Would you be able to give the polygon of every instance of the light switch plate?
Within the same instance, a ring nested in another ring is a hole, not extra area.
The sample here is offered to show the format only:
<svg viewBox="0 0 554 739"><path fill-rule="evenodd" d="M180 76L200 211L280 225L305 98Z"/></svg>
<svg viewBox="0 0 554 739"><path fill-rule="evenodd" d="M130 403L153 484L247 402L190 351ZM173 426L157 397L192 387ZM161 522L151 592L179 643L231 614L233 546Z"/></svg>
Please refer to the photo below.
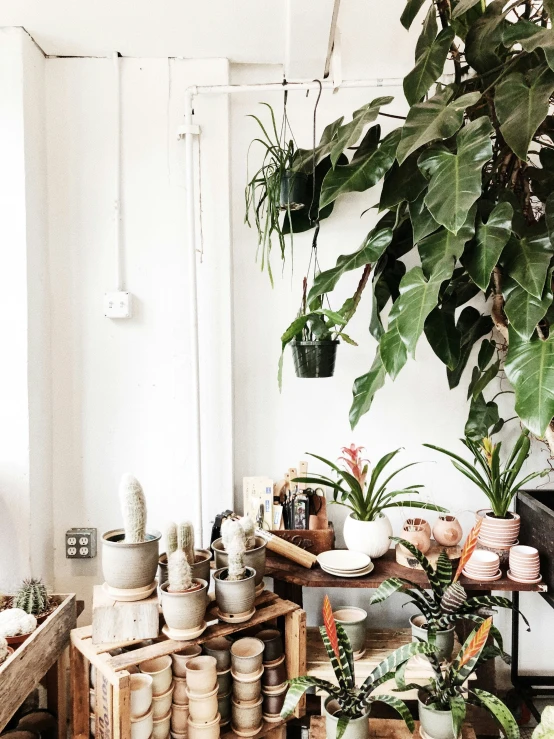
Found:
<svg viewBox="0 0 554 739"><path fill-rule="evenodd" d="M104 316L111 318L130 318L132 315L132 295L127 291L114 291L104 293Z"/></svg>

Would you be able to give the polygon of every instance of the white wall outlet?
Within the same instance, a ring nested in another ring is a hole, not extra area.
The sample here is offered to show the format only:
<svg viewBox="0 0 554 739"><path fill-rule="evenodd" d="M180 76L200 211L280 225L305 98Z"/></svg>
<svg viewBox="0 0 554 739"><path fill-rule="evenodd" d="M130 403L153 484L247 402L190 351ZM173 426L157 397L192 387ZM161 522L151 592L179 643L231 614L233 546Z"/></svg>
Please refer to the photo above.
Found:
<svg viewBox="0 0 554 739"><path fill-rule="evenodd" d="M104 316L111 318L130 318L132 315L132 294L126 291L114 291L104 293Z"/></svg>
<svg viewBox="0 0 554 739"><path fill-rule="evenodd" d="M96 556L97 544L97 530L94 528L72 528L66 532L65 536L66 552L66 558L92 558Z"/></svg>

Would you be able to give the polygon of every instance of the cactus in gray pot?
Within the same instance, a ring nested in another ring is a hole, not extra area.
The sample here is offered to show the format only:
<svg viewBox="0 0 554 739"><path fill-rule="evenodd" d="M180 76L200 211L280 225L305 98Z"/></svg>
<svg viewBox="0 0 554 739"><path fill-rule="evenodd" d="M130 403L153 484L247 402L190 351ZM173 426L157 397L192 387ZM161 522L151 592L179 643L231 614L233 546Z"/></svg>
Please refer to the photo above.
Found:
<svg viewBox="0 0 554 739"><path fill-rule="evenodd" d="M177 528L177 548L168 557L168 570L169 592L181 592L189 590L195 585L192 576L191 563L189 559L191 546L192 546L192 556L194 560L194 530L192 526L189 522L183 522Z"/></svg>
<svg viewBox="0 0 554 739"><path fill-rule="evenodd" d="M179 525L179 530L178 534L179 540L179 546L185 553L188 561L191 566L195 563L194 534L194 528L192 523L187 521Z"/></svg>
<svg viewBox="0 0 554 739"><path fill-rule="evenodd" d="M145 496L142 487L137 479L132 475L128 474L124 474L121 479L119 490L119 495L124 524L125 538L125 543L141 543L145 541L146 523L147 516Z"/></svg>
<svg viewBox="0 0 554 739"><path fill-rule="evenodd" d="M244 563L244 554L246 550L246 539L245 532L240 522L236 520L227 519L222 526L222 535L225 548L228 554L228 580L241 580L245 578L246 574L246 569Z"/></svg>
<svg viewBox="0 0 554 739"><path fill-rule="evenodd" d="M166 532L166 551L168 559L170 555L177 550L178 546L178 542L177 527L175 523L171 522L168 526Z"/></svg>
<svg viewBox="0 0 554 739"><path fill-rule="evenodd" d="M50 606L50 600L45 586L42 580L33 578L24 580L22 585L12 599L12 607L23 610L27 613L37 616L47 611Z"/></svg>
<svg viewBox="0 0 554 739"><path fill-rule="evenodd" d="M246 548L248 549L252 548L255 544L254 535L255 537L255 525L249 514L246 514L240 521L242 527L245 534L246 542Z"/></svg>

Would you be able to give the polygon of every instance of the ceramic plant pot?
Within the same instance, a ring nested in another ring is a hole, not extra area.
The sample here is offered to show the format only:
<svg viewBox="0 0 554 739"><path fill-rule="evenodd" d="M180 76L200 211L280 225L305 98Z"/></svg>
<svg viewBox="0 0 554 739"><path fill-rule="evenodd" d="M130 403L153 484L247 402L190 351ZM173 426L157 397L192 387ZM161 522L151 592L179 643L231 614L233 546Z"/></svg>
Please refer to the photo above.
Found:
<svg viewBox="0 0 554 739"><path fill-rule="evenodd" d="M306 200L306 187L308 179L307 174L287 169L282 174L280 185L280 206L281 210L300 210L305 206Z"/></svg>
<svg viewBox="0 0 554 739"><path fill-rule="evenodd" d="M108 586L112 588L128 590L144 588L154 582L158 565L160 532L154 531L146 534L146 541L139 543L126 543L124 530L118 529L105 532L102 537L102 567L104 579Z"/></svg>
<svg viewBox="0 0 554 739"><path fill-rule="evenodd" d="M267 693L262 690L263 698L263 715L275 716L279 716L285 700L286 694L288 690L288 686L286 686L278 693Z"/></svg>
<svg viewBox="0 0 554 739"><path fill-rule="evenodd" d="M153 731L153 713L151 709L146 715L136 718L131 717L131 739L150 739Z"/></svg>
<svg viewBox="0 0 554 739"><path fill-rule="evenodd" d="M353 607L342 607L333 613L336 623L340 624L348 636L354 654L362 652L365 649L367 612L361 608Z"/></svg>
<svg viewBox="0 0 554 739"><path fill-rule="evenodd" d="M391 522L386 515L381 514L379 518L374 521L360 521L354 518L352 512L346 519L344 525L343 534L346 546L350 550L362 552L366 554L373 559L383 556L388 550L391 543L389 538L393 533Z"/></svg>
<svg viewBox="0 0 554 739"><path fill-rule="evenodd" d="M256 536L254 539L254 546L246 551L243 558L245 566L255 570L255 585L262 583L265 571L266 555L266 550L267 542L261 537ZM216 570L228 567L228 554L224 549L222 537L212 543L212 547L214 554Z"/></svg>
<svg viewBox="0 0 554 739"><path fill-rule="evenodd" d="M226 724L230 721L231 717L231 710L232 702L231 693L230 691L226 694L218 695L218 709L220 716L220 721L221 725Z"/></svg>
<svg viewBox="0 0 554 739"><path fill-rule="evenodd" d="M490 509L485 509L477 512L476 517L477 521L482 520L481 528L478 537L479 542L489 547L502 548L509 547L515 544L518 538L520 529L520 518L519 514L510 512L506 518L497 518Z"/></svg>
<svg viewBox="0 0 554 739"><path fill-rule="evenodd" d="M326 721L326 739L336 739L338 722L339 718L337 714L340 708L338 702L328 697L324 703L324 713ZM368 739L369 733L369 712L365 715L355 719L351 719L343 735L343 739Z"/></svg>
<svg viewBox="0 0 554 739"><path fill-rule="evenodd" d="M188 696L186 690L186 678L176 677L174 674L173 683L174 687L173 696L173 703L177 705L188 705Z"/></svg>
<svg viewBox="0 0 554 739"><path fill-rule="evenodd" d="M178 733L187 733L187 726L189 715L189 705L183 705L173 704L171 711L171 731Z"/></svg>
<svg viewBox="0 0 554 739"><path fill-rule="evenodd" d="M233 699L238 702L243 703L251 703L257 701L261 694L261 676L255 676L252 678L249 676L241 676L236 673L233 676L232 691Z"/></svg>
<svg viewBox="0 0 554 739"><path fill-rule="evenodd" d="M170 656L161 656L144 661L139 664L140 671L151 676L153 681L152 686L152 692L153 696L158 696L162 695L168 691L172 682L172 672L171 668L172 662Z"/></svg>
<svg viewBox="0 0 554 739"><path fill-rule="evenodd" d="M442 546L449 547L455 546L461 541L463 534L462 528L457 518L449 514L439 515L439 516L433 527L433 536L436 542Z"/></svg>
<svg viewBox="0 0 554 739"><path fill-rule="evenodd" d="M241 704L232 699L232 730L243 736L253 736L261 730L262 724L262 698L260 697L256 702L248 704Z"/></svg>
<svg viewBox="0 0 554 739"><path fill-rule="evenodd" d="M167 692L159 696L153 696L152 701L153 718L155 722L168 714L171 710L174 687L172 685Z"/></svg>
<svg viewBox="0 0 554 739"><path fill-rule="evenodd" d="M200 696L188 692L189 702L189 713L191 720L197 723L205 723L213 721L218 712L218 703L217 688L214 688L211 692Z"/></svg>
<svg viewBox="0 0 554 739"><path fill-rule="evenodd" d="M150 711L152 704L152 691L153 679L149 674L130 674L131 708L130 706L131 717L136 718L143 716Z"/></svg>
<svg viewBox="0 0 554 739"><path fill-rule="evenodd" d="M336 359L337 347L340 342L336 340L312 341L297 341L295 340L290 342L293 358L296 376L299 378L325 378L332 377L334 373Z"/></svg>
<svg viewBox="0 0 554 739"><path fill-rule="evenodd" d="M223 671L217 672L218 695L224 695L230 692L232 685L232 681L231 668Z"/></svg>
<svg viewBox="0 0 554 739"><path fill-rule="evenodd" d="M264 643L263 664L273 662L278 659L283 655L283 641L281 633L278 629L263 629L256 634L256 638L260 639Z"/></svg>
<svg viewBox="0 0 554 739"><path fill-rule="evenodd" d="M418 710L421 727L426 734L430 739L458 739L454 733L452 721L452 712L448 710L441 711L428 708L423 701L426 695L424 691L419 691L418 698Z"/></svg>
<svg viewBox="0 0 554 739"><path fill-rule="evenodd" d="M203 626L207 603L206 595L208 588L207 580L194 579L193 583L201 586L195 590L176 592L169 591L169 583L165 582L161 587L161 600L163 616L167 625L172 629L185 631L187 630L194 631Z"/></svg>
<svg viewBox="0 0 554 739"><path fill-rule="evenodd" d="M210 578L210 561L212 557L211 551L204 549L195 549L195 562L192 566L192 574L193 578L206 580L208 583ZM159 558L158 565L158 577L160 585L164 583L168 580L168 574L167 553L162 553Z"/></svg>
<svg viewBox="0 0 554 739"><path fill-rule="evenodd" d="M262 677L262 685L266 688L275 688L282 685L286 680L287 676L286 674L285 655L282 655L280 658L265 666Z"/></svg>
<svg viewBox="0 0 554 739"><path fill-rule="evenodd" d="M213 576L215 585L215 597L220 614L227 614L229 617L246 615L253 611L256 594L255 572L252 568L248 567L246 569L247 576L242 580L227 580L227 568L219 569L215 571Z"/></svg>
<svg viewBox="0 0 554 739"><path fill-rule="evenodd" d="M186 665L186 671L187 691L190 700L190 695L201 696L211 693L216 687L217 682L216 661L214 657L203 655L189 660Z"/></svg>
<svg viewBox="0 0 554 739"><path fill-rule="evenodd" d="M186 678L186 665L188 661L194 657L201 656L202 650L199 645L192 645L186 647L171 655L173 664L172 667L173 675L180 678Z"/></svg>
<svg viewBox="0 0 554 739"><path fill-rule="evenodd" d="M233 672L239 675L253 675L259 673L262 667L262 663L264 651L264 642L257 638L251 637L245 637L234 642L231 648L231 659Z"/></svg>
<svg viewBox="0 0 554 739"><path fill-rule="evenodd" d="M231 647L233 642L225 637L216 637L207 641L203 645L203 649L206 654L215 658L216 660L217 670L220 672L230 669L231 665Z"/></svg>
<svg viewBox="0 0 554 739"><path fill-rule="evenodd" d="M409 542L418 549L421 553L425 554L429 550L431 545L430 534L430 528L427 522L417 524L406 521L403 527L401 534L402 538ZM400 545L404 554L409 555L411 554L406 548Z"/></svg>
<svg viewBox="0 0 554 739"><path fill-rule="evenodd" d="M170 730L171 712L170 710L165 716L153 720L153 729L151 739L168 739Z"/></svg>
<svg viewBox="0 0 554 739"><path fill-rule="evenodd" d="M187 733L188 739L218 739L220 732L220 718L219 713L211 722L197 723L191 720L190 715L188 721L188 729Z"/></svg>
<svg viewBox="0 0 554 739"><path fill-rule="evenodd" d="M453 625L450 629L436 632L436 639L435 643L440 661L450 661L454 644L455 628ZM420 615L415 615L410 618L413 641L421 640L427 642L428 640L428 631L425 625L426 623L425 618Z"/></svg>

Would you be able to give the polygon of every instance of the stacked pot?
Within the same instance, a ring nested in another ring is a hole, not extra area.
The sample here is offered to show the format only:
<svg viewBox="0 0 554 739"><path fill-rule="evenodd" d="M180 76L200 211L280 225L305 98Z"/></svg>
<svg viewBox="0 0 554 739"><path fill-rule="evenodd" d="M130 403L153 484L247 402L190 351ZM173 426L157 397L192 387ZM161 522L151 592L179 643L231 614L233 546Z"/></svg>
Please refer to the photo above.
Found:
<svg viewBox="0 0 554 739"><path fill-rule="evenodd" d="M264 642L258 638L250 637L245 637L234 642L231 648L231 672L233 680L232 689L232 729L239 736L248 737L256 734L262 729L262 698L261 694L262 686Z"/></svg>
<svg viewBox="0 0 554 739"><path fill-rule="evenodd" d="M286 680L286 668L282 637L280 631L276 629L265 629L257 633L257 638L261 640L264 644L263 660L262 691L263 700L262 705L263 719L269 722L281 721L280 714L288 687Z"/></svg>
<svg viewBox="0 0 554 739"><path fill-rule="evenodd" d="M188 735L188 728L187 724L189 713L189 699L187 694L186 667L188 662L201 654L201 648L195 645L185 647L178 652L171 654L173 679L173 698L171 708L171 736L177 739L185 739Z"/></svg>
<svg viewBox="0 0 554 739"><path fill-rule="evenodd" d="M512 512L508 512L506 518L496 517L491 510L479 510L476 514L476 520L482 522L478 537L479 548L487 549L496 553L499 557L501 566L508 564L509 554L510 548L518 543L518 539L520 527L520 518L519 514Z"/></svg>
<svg viewBox="0 0 554 739"><path fill-rule="evenodd" d="M214 658L216 661L218 692L218 709L220 716L220 725L223 726L229 723L231 716L232 685L231 664L231 651L232 641L225 637L216 637L204 643L203 648L205 654Z"/></svg>
<svg viewBox="0 0 554 739"><path fill-rule="evenodd" d="M181 722L172 724L174 738L188 735L188 739L217 739L220 731L220 715L218 709L217 663L214 657L206 655L201 655L188 660L185 665L186 677L186 694L188 698L188 715L186 725L186 731L176 732L176 728L181 728Z"/></svg>
<svg viewBox="0 0 554 739"><path fill-rule="evenodd" d="M140 674L131 676L131 739L165 739L169 738L173 690L172 661L170 656L162 656L144 661L139 664ZM146 679L149 679L149 692L151 706L149 712L143 716L133 718L133 698L140 711L146 705L147 697ZM135 692L133 688L133 679L139 687Z"/></svg>

